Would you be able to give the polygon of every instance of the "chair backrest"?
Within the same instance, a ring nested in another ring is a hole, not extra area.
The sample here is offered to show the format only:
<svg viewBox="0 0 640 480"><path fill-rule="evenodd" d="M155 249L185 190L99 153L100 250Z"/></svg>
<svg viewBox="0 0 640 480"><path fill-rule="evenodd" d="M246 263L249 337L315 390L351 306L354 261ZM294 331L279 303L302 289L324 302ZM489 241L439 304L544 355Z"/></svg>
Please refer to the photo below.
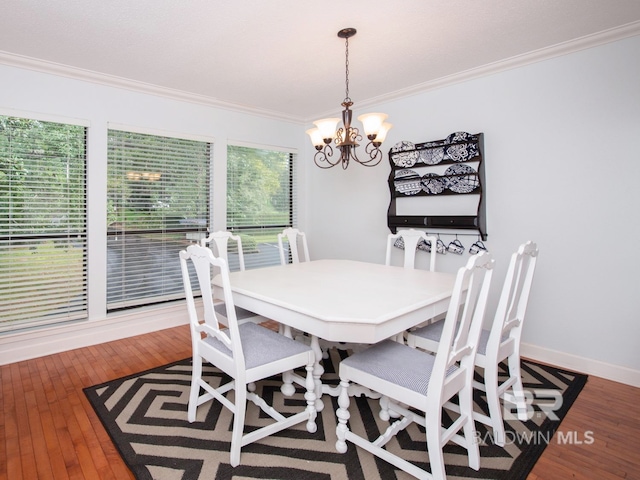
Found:
<svg viewBox="0 0 640 480"><path fill-rule="evenodd" d="M230 239L236 242L239 265L239 269L243 271L245 270L244 257L241 238L239 235L235 235L228 231L218 231L212 233L207 237L200 241L201 245L204 246L215 247L214 251L214 255L225 260L229 266L228 249L228 243Z"/></svg>
<svg viewBox="0 0 640 480"><path fill-rule="evenodd" d="M448 310L444 322L443 330L436 356L429 389L427 395L427 407L438 408L442 397L450 398L451 389L458 391L462 385L471 385L473 377L475 356L484 318L493 270L494 261L490 253L483 252L469 258L467 264L459 269Z"/></svg>
<svg viewBox="0 0 640 480"><path fill-rule="evenodd" d="M216 366L227 372L234 372L241 377L245 369L244 356L240 339L236 314L229 279L229 271L225 260L214 256L210 248L194 244L179 253L183 281L190 323L193 351L198 353L202 333L223 343L231 352L231 356L220 354ZM215 313L212 283L212 271L214 267L219 270L222 286L222 292L226 308L226 321L229 329L221 330ZM203 315L199 314L195 302L189 269L188 262L189 260L196 274L199 289L202 295Z"/></svg>
<svg viewBox="0 0 640 480"><path fill-rule="evenodd" d="M528 241L520 246L516 252L512 254L501 294L488 338L485 355L498 361L502 360L515 351L518 352L524 319L532 284L539 251L535 243Z"/></svg>
<svg viewBox="0 0 640 480"><path fill-rule="evenodd" d="M278 234L278 242L281 264L284 265L288 263L288 255L286 255L283 241L285 238L288 243L292 263L297 263L311 260L310 259L305 233L295 228L285 228L282 233Z"/></svg>
<svg viewBox="0 0 640 480"><path fill-rule="evenodd" d="M391 253L396 243L400 241L403 245L404 251L404 268L415 269L415 262L416 252L418 248L425 248L426 245L430 245L430 258L429 271L435 271L437 237L429 235L425 232L414 229L405 229L403 230L398 230L396 234L389 234L387 238L386 258L385 265L391 265Z"/></svg>

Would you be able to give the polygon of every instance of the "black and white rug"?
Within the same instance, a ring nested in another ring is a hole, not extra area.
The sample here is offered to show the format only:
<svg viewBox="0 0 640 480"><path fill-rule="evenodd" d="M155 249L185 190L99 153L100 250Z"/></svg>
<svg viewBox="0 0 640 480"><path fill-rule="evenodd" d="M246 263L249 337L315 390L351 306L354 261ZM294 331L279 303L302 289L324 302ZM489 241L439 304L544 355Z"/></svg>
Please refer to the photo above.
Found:
<svg viewBox="0 0 640 480"><path fill-rule="evenodd" d="M341 454L335 450L336 400L325 396L325 408L317 417L318 431L314 434L308 433L302 424L242 448L241 465L234 468L229 465L229 453L233 415L216 401L199 406L196 422L190 424L186 418L192 359L185 360L84 389L88 398L127 465L138 479L170 480L241 479L343 480L408 479L409 475L349 443L347 453ZM505 448L494 446L490 432L478 425L481 459L481 468L476 472L468 467L465 450L453 444L445 446L446 469L449 480L472 479L525 479L548 443L557 441L560 422L586 383L587 376L523 360L522 375L530 409L528 421L522 422L506 414L507 430ZM378 401L359 397L351 402L350 429L375 439L389 425L378 418ZM413 423L386 446L429 470L424 431ZM258 386L267 400L273 399L278 410L284 413L298 411L304 404L302 391L287 399L279 391L279 380L262 381ZM337 369L342 352L332 349L330 359L324 361L326 383L338 384ZM257 407L249 402L245 431L268 422ZM222 374L211 366L204 369L214 383L220 381ZM476 408L481 410L486 406L482 395L476 393Z"/></svg>

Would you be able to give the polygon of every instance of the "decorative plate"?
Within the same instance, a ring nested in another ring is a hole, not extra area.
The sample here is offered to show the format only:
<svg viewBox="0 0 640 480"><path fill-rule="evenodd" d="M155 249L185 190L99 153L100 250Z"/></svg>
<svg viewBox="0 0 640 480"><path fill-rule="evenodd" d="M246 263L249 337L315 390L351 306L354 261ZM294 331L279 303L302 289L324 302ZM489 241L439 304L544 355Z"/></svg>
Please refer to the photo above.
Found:
<svg viewBox="0 0 640 480"><path fill-rule="evenodd" d="M439 194L443 192L445 188L445 179L434 173L428 173L423 175L421 181L423 190L427 193L434 195Z"/></svg>
<svg viewBox="0 0 640 480"><path fill-rule="evenodd" d="M479 187L479 181L477 173L474 169L467 165L461 164L455 164L448 167L444 173L445 177L446 187L456 193L469 193Z"/></svg>
<svg viewBox="0 0 640 480"><path fill-rule="evenodd" d="M444 140L438 140L427 142L425 142L421 144L420 145L424 148L436 147L441 146L447 142L443 139Z"/></svg>
<svg viewBox="0 0 640 480"><path fill-rule="evenodd" d="M463 143L461 144L455 144L451 145L446 148L446 156L452 160L457 162L461 162L466 161L469 157L468 143Z"/></svg>
<svg viewBox="0 0 640 480"><path fill-rule="evenodd" d="M415 149L415 145L411 142L407 141L402 141L395 144L390 151L391 159L396 166L403 167L409 167L414 166L418 158L418 153Z"/></svg>
<svg viewBox="0 0 640 480"><path fill-rule="evenodd" d="M395 190L400 193L406 195L414 195L418 193L422 190L421 177L413 170L404 169L398 171L395 173L394 182Z"/></svg>
<svg viewBox="0 0 640 480"><path fill-rule="evenodd" d="M444 147L432 147L434 148L429 148L419 151L419 161L425 164L430 165L434 165L440 163L444 158Z"/></svg>
<svg viewBox="0 0 640 480"><path fill-rule="evenodd" d="M446 143L453 143L467 141L476 140L476 136L471 134L467 132L456 132L452 133L445 139Z"/></svg>
<svg viewBox="0 0 640 480"><path fill-rule="evenodd" d="M468 158L471 159L477 156L479 156L479 151L478 144L477 142L467 143L468 154L469 154Z"/></svg>

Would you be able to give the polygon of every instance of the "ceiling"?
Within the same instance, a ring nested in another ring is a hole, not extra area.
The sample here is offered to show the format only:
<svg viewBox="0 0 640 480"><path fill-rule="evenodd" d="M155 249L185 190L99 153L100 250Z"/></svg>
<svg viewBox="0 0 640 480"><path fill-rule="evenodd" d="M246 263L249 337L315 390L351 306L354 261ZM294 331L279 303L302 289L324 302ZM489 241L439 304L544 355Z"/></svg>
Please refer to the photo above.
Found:
<svg viewBox="0 0 640 480"><path fill-rule="evenodd" d="M632 0L182 0L1 0L0 31L0 63L19 65L138 88L149 88L189 99L303 121L338 112L345 93L345 43L336 35L341 28L354 27L359 33L349 41L350 96L357 106L403 95L488 72L640 33L640 1Z"/></svg>

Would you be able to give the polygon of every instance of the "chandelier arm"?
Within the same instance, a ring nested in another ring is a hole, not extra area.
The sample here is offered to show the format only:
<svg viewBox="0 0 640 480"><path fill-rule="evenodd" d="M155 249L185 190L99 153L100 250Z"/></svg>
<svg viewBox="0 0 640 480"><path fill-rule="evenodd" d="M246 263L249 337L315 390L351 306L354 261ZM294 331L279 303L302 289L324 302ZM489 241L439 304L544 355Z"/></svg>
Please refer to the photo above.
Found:
<svg viewBox="0 0 640 480"><path fill-rule="evenodd" d="M314 156L314 162L319 168L328 169L333 167L340 163L340 159L338 159L334 162L330 161L333 154L333 148L329 145L325 145L325 147L317 151Z"/></svg>
<svg viewBox="0 0 640 480"><path fill-rule="evenodd" d="M360 161L361 164L365 166L372 167L377 165L382 161L383 154L379 147L374 141L368 143L365 147L365 151L370 157L368 160Z"/></svg>

